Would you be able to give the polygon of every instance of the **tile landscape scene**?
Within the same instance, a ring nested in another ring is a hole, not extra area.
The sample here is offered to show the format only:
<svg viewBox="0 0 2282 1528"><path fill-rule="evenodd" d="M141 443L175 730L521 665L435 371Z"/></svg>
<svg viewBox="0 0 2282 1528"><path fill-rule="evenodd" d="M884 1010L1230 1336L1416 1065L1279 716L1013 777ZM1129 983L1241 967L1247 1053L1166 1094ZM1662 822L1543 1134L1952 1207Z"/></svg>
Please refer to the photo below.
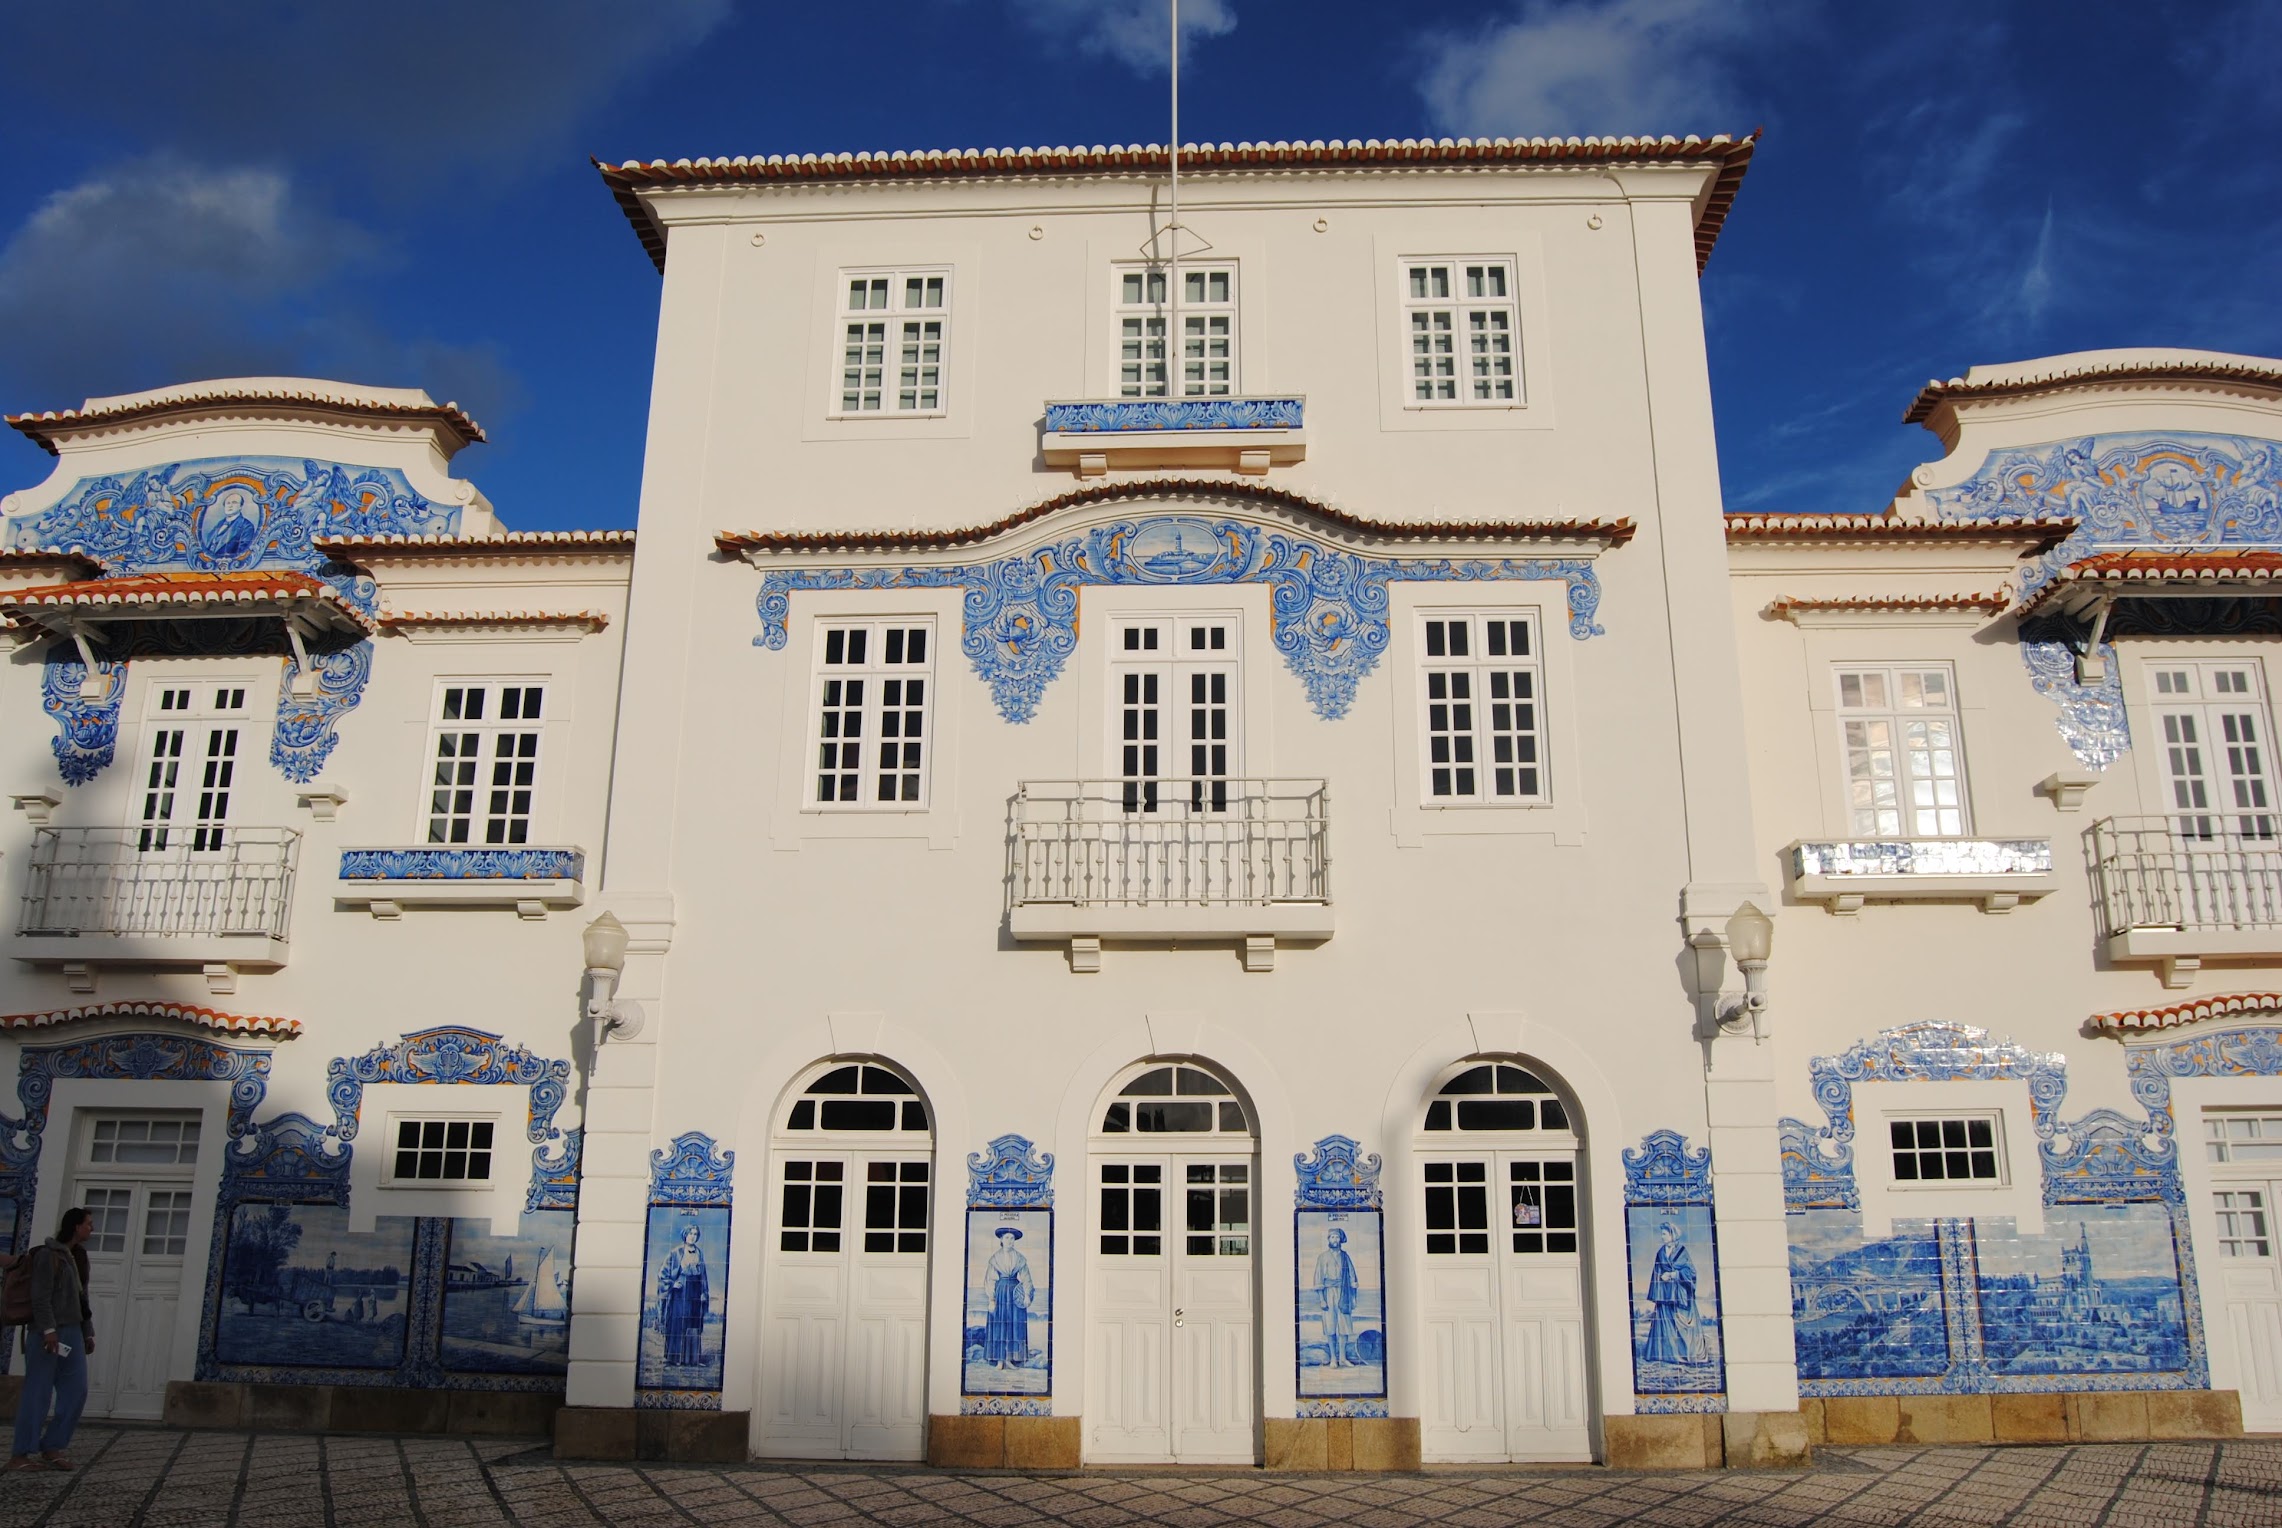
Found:
<svg viewBox="0 0 2282 1528"><path fill-rule="evenodd" d="M15 1476L0 1482L0 1528L330 1528L401 1523L566 1528L626 1524L849 1525L1085 1523L1091 1528L1248 1522L1268 1528L1311 1528L1314 1524L1597 1525L1645 1521L1676 1528L1718 1525L1889 1524L1925 1520L1957 1525L2165 1528L2282 1524L2282 1441L1993 1449L1823 1449L1813 1470L1770 1474L1725 1472L1634 1475L1587 1469L1430 1472L1365 1478L1261 1472L956 1473L898 1466L701 1468L559 1464L528 1442L190 1433L95 1426L83 1430L80 1474Z"/></svg>

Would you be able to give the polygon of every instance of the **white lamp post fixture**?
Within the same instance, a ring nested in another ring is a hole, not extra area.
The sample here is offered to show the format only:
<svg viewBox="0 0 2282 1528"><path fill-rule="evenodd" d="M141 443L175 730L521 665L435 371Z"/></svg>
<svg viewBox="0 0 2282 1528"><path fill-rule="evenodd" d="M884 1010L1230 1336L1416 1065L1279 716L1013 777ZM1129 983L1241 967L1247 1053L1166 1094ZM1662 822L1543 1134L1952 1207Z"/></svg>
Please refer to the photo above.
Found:
<svg viewBox="0 0 2282 1528"><path fill-rule="evenodd" d="M596 1027L596 1045L616 1034L630 1038L641 1031L645 1015L639 1002L614 1000L623 971L629 943L628 930L611 914L606 911L585 927L582 934L586 992L585 1015Z"/></svg>
<svg viewBox="0 0 2282 1528"><path fill-rule="evenodd" d="M1772 948L1773 920L1748 900L1728 919L1723 936L1708 929L1701 930L1689 940L1697 962L1698 988L1709 1001L1713 1019L1720 1033L1739 1034L1747 1030L1756 1038L1762 1037L1762 1019L1768 1004L1765 975ZM1732 957L1744 980L1745 992L1732 998L1720 992L1726 957Z"/></svg>

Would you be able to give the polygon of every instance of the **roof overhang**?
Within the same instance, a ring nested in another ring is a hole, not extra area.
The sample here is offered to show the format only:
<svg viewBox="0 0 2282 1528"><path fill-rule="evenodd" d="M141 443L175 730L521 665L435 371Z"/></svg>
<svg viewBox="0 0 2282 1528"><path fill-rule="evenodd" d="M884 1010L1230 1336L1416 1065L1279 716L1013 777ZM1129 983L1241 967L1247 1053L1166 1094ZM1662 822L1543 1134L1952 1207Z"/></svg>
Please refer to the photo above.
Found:
<svg viewBox="0 0 2282 1528"><path fill-rule="evenodd" d="M56 1028L79 1022L123 1018L168 1020L219 1033L286 1039L300 1035L303 1026L298 1019L230 1014L216 1009L163 1001L132 1000L103 1003L43 1012L0 1015L0 1031L21 1032Z"/></svg>
<svg viewBox="0 0 2282 1528"><path fill-rule="evenodd" d="M1969 545L2017 547L2020 557L2036 556L2057 546L2080 526L2077 518L2053 517L1957 521L1920 520L1886 512L1875 514L1731 514L1724 517L1727 542L1803 547Z"/></svg>
<svg viewBox="0 0 2282 1528"><path fill-rule="evenodd" d="M2282 993L2256 992L2206 996L2158 1008L2092 1014L2086 1026L2096 1033L2127 1040L2134 1035L2160 1032L2212 1020L2282 1015Z"/></svg>
<svg viewBox="0 0 2282 1528"><path fill-rule="evenodd" d="M1697 202L1695 235L1699 273L1708 260L1736 196L1760 134L1742 136L1318 140L1181 145L1179 159L1183 176L1315 173L1385 173L1700 165L1717 172ZM665 226L644 204L643 193L671 189L847 182L875 183L1007 179L1146 178L1168 174L1172 157L1164 145L1117 145L756 156L593 163L655 264L663 272L666 252Z"/></svg>
<svg viewBox="0 0 2282 1528"><path fill-rule="evenodd" d="M2182 551L2143 548L2094 554L2059 570L2051 580L2022 603L2021 614L2052 613L2079 616L2104 611L2120 599L2237 598L2282 598L2282 551L2257 549Z"/></svg>
<svg viewBox="0 0 2282 1528"><path fill-rule="evenodd" d="M0 615L81 639L99 627L111 623L263 617L278 619L297 640L337 632L361 637L373 634L375 622L329 585L309 575L290 571L152 574L45 585L0 593Z"/></svg>

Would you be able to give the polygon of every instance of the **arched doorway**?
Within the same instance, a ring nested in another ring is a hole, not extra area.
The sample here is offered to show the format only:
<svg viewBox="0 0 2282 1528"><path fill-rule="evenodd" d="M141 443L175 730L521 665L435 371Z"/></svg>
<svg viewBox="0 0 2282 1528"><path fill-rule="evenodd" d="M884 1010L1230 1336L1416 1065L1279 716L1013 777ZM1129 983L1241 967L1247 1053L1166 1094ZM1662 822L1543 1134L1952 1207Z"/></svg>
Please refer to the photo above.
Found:
<svg viewBox="0 0 2282 1528"><path fill-rule="evenodd" d="M1424 1214L1419 1258L1425 1382L1421 1426L1424 1457L1445 1461L1589 1460L1591 1456L1583 1271L1586 1228L1578 1126L1568 1101L1536 1072L1515 1063L1472 1061L1446 1074L1421 1109L1415 1150Z"/></svg>
<svg viewBox="0 0 2282 1528"><path fill-rule="evenodd" d="M1150 1063L1131 1068L1113 1084L1094 1116L1088 1175L1093 1221L1090 1232L1085 1456L1098 1461L1253 1463L1257 1457L1257 1142L1249 1112L1228 1081L1199 1064Z"/></svg>
<svg viewBox="0 0 2282 1528"><path fill-rule="evenodd" d="M780 1111L772 1137L772 1190L767 1227L755 1451L769 1457L919 1460L924 1454L927 1311L934 1138L930 1110L911 1080L887 1064L828 1063L795 1087Z"/></svg>

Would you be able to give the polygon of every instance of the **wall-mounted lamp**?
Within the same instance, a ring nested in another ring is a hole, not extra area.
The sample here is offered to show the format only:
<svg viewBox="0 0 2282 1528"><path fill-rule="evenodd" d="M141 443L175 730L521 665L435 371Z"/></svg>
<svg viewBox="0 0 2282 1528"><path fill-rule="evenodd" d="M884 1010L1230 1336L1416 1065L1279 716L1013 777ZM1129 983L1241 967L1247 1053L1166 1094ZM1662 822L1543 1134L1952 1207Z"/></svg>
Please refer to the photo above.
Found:
<svg viewBox="0 0 2282 1528"><path fill-rule="evenodd" d="M1753 903L1747 901L1728 919L1723 936L1708 929L1699 930L1689 941L1697 963L1698 990L1706 996L1717 1031L1728 1034L1751 1033L1756 1039L1762 1036L1762 1020L1768 1005L1765 976L1772 948L1773 921ZM1744 980L1745 993L1732 998L1721 992L1725 958L1732 957Z"/></svg>
<svg viewBox="0 0 2282 1528"><path fill-rule="evenodd" d="M588 924L582 932L586 992L585 1017L596 1026L596 1045L613 1036L631 1038L641 1031L646 1016L640 1002L614 1000L624 967L629 943L628 930L607 911Z"/></svg>

